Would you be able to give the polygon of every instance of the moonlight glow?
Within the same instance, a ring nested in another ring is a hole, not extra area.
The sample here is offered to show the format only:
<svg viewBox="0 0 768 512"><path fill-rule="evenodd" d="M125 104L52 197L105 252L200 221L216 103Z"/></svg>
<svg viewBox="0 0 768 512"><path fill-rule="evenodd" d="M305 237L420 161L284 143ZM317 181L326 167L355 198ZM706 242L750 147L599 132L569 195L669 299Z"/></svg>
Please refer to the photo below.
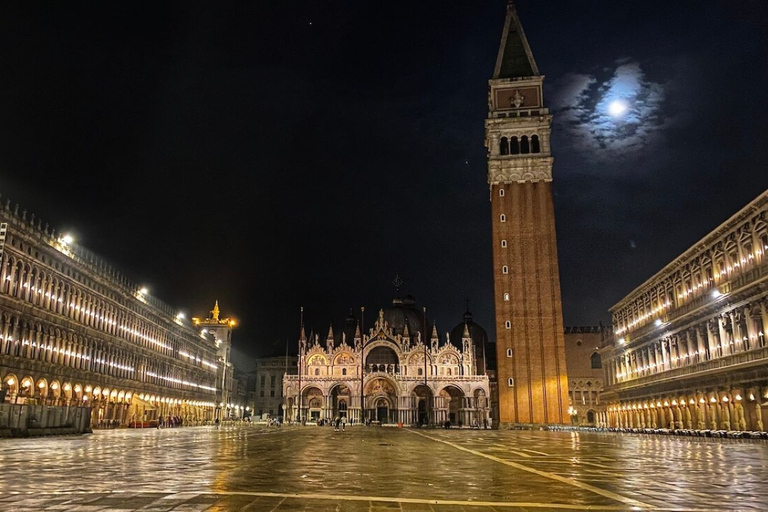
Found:
<svg viewBox="0 0 768 512"><path fill-rule="evenodd" d="M611 116L617 117L624 113L627 109L627 105L623 101L619 100L614 100L609 104L608 111Z"/></svg>

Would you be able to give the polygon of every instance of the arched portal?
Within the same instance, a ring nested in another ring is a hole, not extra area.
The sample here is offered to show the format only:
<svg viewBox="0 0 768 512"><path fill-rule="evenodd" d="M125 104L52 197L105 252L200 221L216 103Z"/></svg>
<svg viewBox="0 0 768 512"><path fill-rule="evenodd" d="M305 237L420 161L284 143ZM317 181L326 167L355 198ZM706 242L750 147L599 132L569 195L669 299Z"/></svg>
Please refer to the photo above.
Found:
<svg viewBox="0 0 768 512"><path fill-rule="evenodd" d="M340 417L347 417L349 405L351 402L351 391L345 384L341 383L333 387L330 394L331 401L332 415L333 418Z"/></svg>
<svg viewBox="0 0 768 512"><path fill-rule="evenodd" d="M464 397L464 393L459 389L454 386L446 386L440 393L445 405L445 407L447 414L447 420L453 425L462 425L463 423L461 415L462 404Z"/></svg>
<svg viewBox="0 0 768 512"><path fill-rule="evenodd" d="M301 406L307 413L301 412L300 415L303 420L305 418L311 421L317 421L321 419L323 406L323 395L321 390L316 387L309 387L303 391L302 396L303 400Z"/></svg>
<svg viewBox="0 0 768 512"><path fill-rule="evenodd" d="M472 421L477 427L481 426L486 429L489 425L489 413L490 405L485 390L481 389L477 389L474 393L474 414Z"/></svg>
<svg viewBox="0 0 768 512"><path fill-rule="evenodd" d="M386 423L391 422L390 417L390 404L388 399L384 397L380 397L376 399L374 407L375 409L375 420L383 424Z"/></svg>
<svg viewBox="0 0 768 512"><path fill-rule="evenodd" d="M415 398L416 412L416 422L418 426L426 425L430 424L433 413L432 415L433 395L432 391L427 385L419 385L414 389L413 394Z"/></svg>
<svg viewBox="0 0 768 512"><path fill-rule="evenodd" d="M373 379L366 384L365 391L365 403L366 411L365 418L371 421L378 421L382 423L393 423L397 422L397 398L396 387L388 379L379 377Z"/></svg>

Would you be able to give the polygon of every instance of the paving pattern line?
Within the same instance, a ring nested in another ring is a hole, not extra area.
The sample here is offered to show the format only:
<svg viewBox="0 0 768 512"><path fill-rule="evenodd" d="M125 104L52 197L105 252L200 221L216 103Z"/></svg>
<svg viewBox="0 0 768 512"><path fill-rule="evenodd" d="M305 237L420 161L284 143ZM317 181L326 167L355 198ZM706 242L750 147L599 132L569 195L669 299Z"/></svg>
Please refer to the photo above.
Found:
<svg viewBox="0 0 768 512"><path fill-rule="evenodd" d="M408 430L410 433L421 436L434 441L442 443L462 451L482 457L531 473L601 495L602 496L633 506L649 509L654 509L659 508L652 505L597 487L576 480L526 466L515 462L509 461L487 454L458 445L454 443L430 436L420 432Z"/></svg>
<svg viewBox="0 0 768 512"><path fill-rule="evenodd" d="M275 505L274 510L287 499L341 501L356 501L440 505L476 507L511 508L539 508L561 510L596 511L627 511L626 506L598 505L525 502L501 502L479 501L391 497L375 496L362 496L304 493L290 493L247 491L213 491L204 493L194 493L197 495L201 494L223 496L245 496L275 498L282 498L279 504ZM38 492L29 492L37 497L47 495L70 495L111 494L115 495L126 494L132 495L168 493L167 499L172 499L178 494L191 494L187 492L165 491L152 490L148 491L104 491L94 490L92 491L76 491ZM15 492L0 492L0 497L4 494L25 494L21 492ZM704 510L686 510L686 512L712 512Z"/></svg>
<svg viewBox="0 0 768 512"><path fill-rule="evenodd" d="M547 453L542 452L529 449L525 448L521 448L521 450L522 450L540 455L545 456L549 456L549 454Z"/></svg>

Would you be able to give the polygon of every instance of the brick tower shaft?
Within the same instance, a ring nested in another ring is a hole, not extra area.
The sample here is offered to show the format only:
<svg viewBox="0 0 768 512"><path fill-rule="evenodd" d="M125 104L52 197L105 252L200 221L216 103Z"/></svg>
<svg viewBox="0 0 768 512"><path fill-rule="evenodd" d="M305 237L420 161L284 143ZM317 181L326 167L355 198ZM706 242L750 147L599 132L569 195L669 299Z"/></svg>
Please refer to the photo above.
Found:
<svg viewBox="0 0 768 512"><path fill-rule="evenodd" d="M514 424L563 424L568 422L568 396L561 300L552 187L552 159L550 149L551 116L543 101L543 77L539 73L513 5L509 4L494 76L489 82L489 115L486 121L486 144L488 148L488 180L490 187L492 212L494 277L500 421L503 426Z"/></svg>

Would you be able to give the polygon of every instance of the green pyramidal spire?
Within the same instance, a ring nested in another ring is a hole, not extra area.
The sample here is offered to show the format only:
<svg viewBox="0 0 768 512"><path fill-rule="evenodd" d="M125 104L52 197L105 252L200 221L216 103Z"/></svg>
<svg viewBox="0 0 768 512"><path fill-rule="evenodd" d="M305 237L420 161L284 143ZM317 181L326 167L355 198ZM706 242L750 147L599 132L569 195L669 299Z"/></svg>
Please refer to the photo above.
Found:
<svg viewBox="0 0 768 512"><path fill-rule="evenodd" d="M514 78L538 76L539 71L519 20L514 4L511 0L507 6L507 13L493 77L494 79L505 78Z"/></svg>

